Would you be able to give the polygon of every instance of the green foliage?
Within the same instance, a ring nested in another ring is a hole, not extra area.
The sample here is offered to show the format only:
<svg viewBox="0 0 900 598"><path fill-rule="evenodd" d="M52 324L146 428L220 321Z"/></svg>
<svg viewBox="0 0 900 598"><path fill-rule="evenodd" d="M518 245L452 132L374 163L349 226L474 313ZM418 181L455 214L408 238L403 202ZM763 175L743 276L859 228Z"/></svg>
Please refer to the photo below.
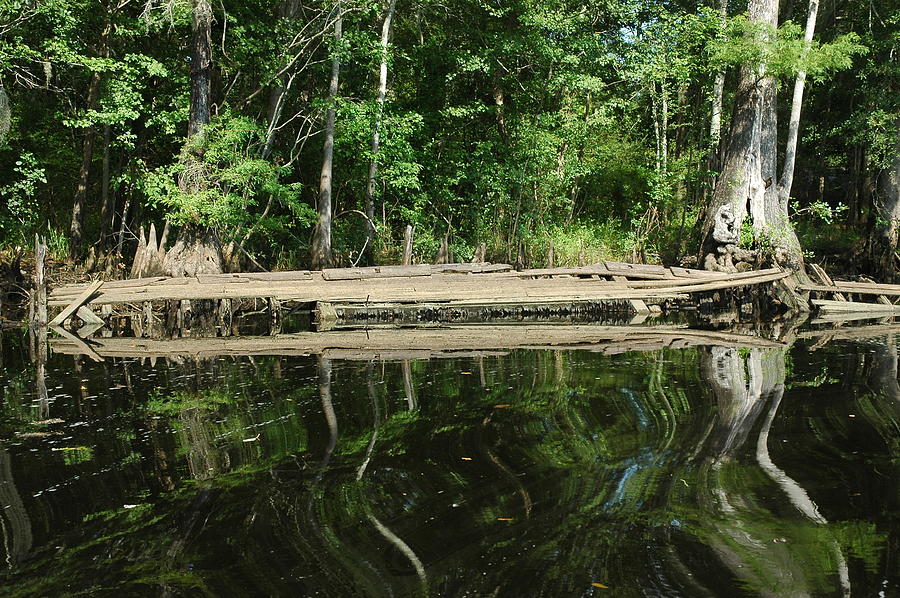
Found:
<svg viewBox="0 0 900 598"><path fill-rule="evenodd" d="M376 256L395 261L406 224L417 227L416 258L431 261L445 233L460 259L485 242L492 259L515 259L524 243L527 261L539 263L552 236L565 248L577 236L587 256L614 255L672 260L692 251L692 229L709 196L711 89L718 70L763 65L785 83L801 69L809 74L794 199L803 208L813 199L805 177L851 171L853 148L865 148L862 172L877 173L892 161L898 120L896 40L900 14L888 0L875 0L871 10L857 4L841 5L807 48L799 25L786 21L776 29L755 26L742 14L725 20L705 3L555 0L550 2L459 0L411 9L398 4L387 52L388 92L379 127L380 149L374 156L370 144L379 114L376 101L383 3L344 2L344 39L333 42L333 2L313 2L302 17L284 18L270 1L214 2L212 120L206 136L184 143L190 101L192 4L185 1L118 3L56 0L0 2L0 104L1 131L8 128L0 161L7 207L0 209L5 243L44 225L66 231L87 139L94 152L88 168L86 239L100 233L99 204L107 164L113 215L106 224L118 228L126 200L143 221L212 224L225 240L248 238L245 247L266 265L304 266L318 193L331 55L341 58L333 182L337 261L355 259L364 238L363 211L370 160L375 160ZM831 186L825 202L832 207L849 195L843 183ZM32 156L38 166L27 177L14 163L21 156ZM734 78L729 76L723 111L726 135ZM94 82L98 96L87 102Z"/></svg>
<svg viewBox="0 0 900 598"><path fill-rule="evenodd" d="M45 170L39 163L35 155L29 152L24 152L15 161L10 179L0 187L0 196L4 201L4 206L0 210L0 229L4 245L12 243L28 245L32 233L37 226L41 215L37 197L40 185L47 183Z"/></svg>
<svg viewBox="0 0 900 598"><path fill-rule="evenodd" d="M180 161L148 171L140 185L149 202L166 210L168 219L179 224L191 223L217 227L232 228L250 223L250 208L257 205L261 199L270 197L290 209L293 216L308 225L313 212L298 200L300 184L281 182L290 170L258 157L265 142L265 129L249 119L225 114L211 121L202 133L191 138L185 146Z"/></svg>
<svg viewBox="0 0 900 598"><path fill-rule="evenodd" d="M747 65L765 67L767 72L779 77L792 77L802 70L813 80L822 80L834 72L851 68L853 56L865 54L869 49L861 43L860 36L852 32L837 37L830 42L824 43L813 40L808 47L804 41L804 32L801 26L789 21L774 29L770 25L752 22L744 15L739 15L728 20L723 36L718 36L711 45L710 61L719 67Z"/></svg>

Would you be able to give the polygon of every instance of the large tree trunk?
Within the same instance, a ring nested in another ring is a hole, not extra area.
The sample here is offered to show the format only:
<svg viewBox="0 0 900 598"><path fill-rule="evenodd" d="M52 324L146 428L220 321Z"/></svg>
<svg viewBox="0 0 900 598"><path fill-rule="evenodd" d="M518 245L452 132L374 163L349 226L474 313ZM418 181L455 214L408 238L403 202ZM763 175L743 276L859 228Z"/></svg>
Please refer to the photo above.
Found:
<svg viewBox="0 0 900 598"><path fill-rule="evenodd" d="M780 265L802 271L803 262L800 245L789 219L788 202L796 152L796 128L789 146L789 168L779 181L777 169L777 95L775 78L766 72L765 64L741 67L736 105L723 169L704 222L701 256L706 269L730 271L742 268L733 262L741 260L758 261L757 253L744 251L737 248L748 205L753 225L754 238L760 250L765 250L766 256ZM749 18L754 23L767 26L773 33L778 21L778 0L750 0L748 7ZM800 92L795 92L791 126L797 128L805 74L801 74ZM816 0L811 0L811 25L807 25L807 35L810 40L815 22Z"/></svg>
<svg viewBox="0 0 900 598"><path fill-rule="evenodd" d="M340 64L340 59L336 47L332 62L329 94L329 106L327 111L322 166L320 177L320 186L317 205L317 221L313 236L311 250L311 268L316 269L322 269L331 266L332 260L331 230L332 226L332 178L335 114L335 104L338 91ZM334 37L337 45L342 37L342 19L340 12L335 22ZM341 11L340 3L335 10Z"/></svg>
<svg viewBox="0 0 900 598"><path fill-rule="evenodd" d="M897 121L897 137L895 143L892 165L881 173L878 184L878 194L875 204L878 216L876 220L880 223L877 242L873 244L873 259L876 268L882 280L886 282L894 279L898 273L895 263L900 233L900 121Z"/></svg>
<svg viewBox="0 0 900 598"><path fill-rule="evenodd" d="M210 123L210 107L212 58L211 43L212 10L209 0L193 0L193 32L191 66L191 98L188 128L188 143L192 149L183 153L182 159L187 163L190 176L181 176L179 180L181 191L188 194L201 192L205 183L201 168L190 168L202 160L202 143L196 143L196 137L205 135L205 127ZM224 267L221 247L215 230L197 223L188 223L181 227L175 245L167 252L163 265L164 273L173 276L193 276L203 273L221 273Z"/></svg>
<svg viewBox="0 0 900 598"><path fill-rule="evenodd" d="M375 217L374 202L378 157L380 142L380 134L387 88L388 62L388 46L392 21L397 0L391 0L386 10L382 26L380 51L381 49L381 57L379 73L379 82L376 111L371 144L371 156L366 188L365 209L368 220L366 222L366 261L370 264L374 263L374 248L375 234L374 221Z"/></svg>
<svg viewBox="0 0 900 598"><path fill-rule="evenodd" d="M741 229L747 214L748 202L764 193L764 183L761 175L759 161L759 125L761 106L761 93L758 70L746 65L741 67L735 105L722 169L702 226L701 263L708 269L734 271L731 249L739 243Z"/></svg>

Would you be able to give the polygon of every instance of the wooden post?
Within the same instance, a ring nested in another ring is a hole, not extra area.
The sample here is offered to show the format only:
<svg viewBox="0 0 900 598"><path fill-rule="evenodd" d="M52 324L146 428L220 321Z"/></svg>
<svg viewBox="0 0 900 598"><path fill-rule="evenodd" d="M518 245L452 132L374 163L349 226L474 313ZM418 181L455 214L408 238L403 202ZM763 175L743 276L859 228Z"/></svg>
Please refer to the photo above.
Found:
<svg viewBox="0 0 900 598"><path fill-rule="evenodd" d="M34 314L33 325L39 327L45 327L48 321L47 308L47 292L44 274L44 265L47 248L41 237L35 234L35 256L36 262L34 278L35 289L34 300Z"/></svg>
<svg viewBox="0 0 900 598"><path fill-rule="evenodd" d="M412 265L412 253L414 233L415 227L407 224L404 237L404 244L402 261L402 265Z"/></svg>
<svg viewBox="0 0 900 598"><path fill-rule="evenodd" d="M153 305L151 301L145 301L143 304L143 316L145 327L145 335L150 338L153 338L156 334L155 318L153 310Z"/></svg>

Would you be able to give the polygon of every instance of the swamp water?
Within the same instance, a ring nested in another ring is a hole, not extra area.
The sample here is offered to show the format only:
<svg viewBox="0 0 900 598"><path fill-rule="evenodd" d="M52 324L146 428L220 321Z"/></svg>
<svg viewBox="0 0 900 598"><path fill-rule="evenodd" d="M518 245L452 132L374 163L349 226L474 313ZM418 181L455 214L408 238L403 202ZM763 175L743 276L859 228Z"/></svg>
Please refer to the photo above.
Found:
<svg viewBox="0 0 900 598"><path fill-rule="evenodd" d="M782 350L715 346L608 354L583 350L520 350L407 361L334 360L323 357L222 357L200 361L108 357L102 362L51 353L45 372L46 401L37 388L26 334L2 334L0 440L0 596L522 596L899 596L900 585L900 396L895 339L884 336L819 345L802 341Z"/></svg>

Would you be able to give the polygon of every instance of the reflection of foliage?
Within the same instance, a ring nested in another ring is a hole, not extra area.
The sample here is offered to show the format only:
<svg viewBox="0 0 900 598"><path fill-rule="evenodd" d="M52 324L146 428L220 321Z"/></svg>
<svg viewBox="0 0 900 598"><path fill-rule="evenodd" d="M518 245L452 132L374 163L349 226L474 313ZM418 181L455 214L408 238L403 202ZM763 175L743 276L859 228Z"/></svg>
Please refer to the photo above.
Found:
<svg viewBox="0 0 900 598"><path fill-rule="evenodd" d="M63 453L63 460L66 465L77 465L92 460L94 456L93 450L91 447L81 446L75 447L65 447L60 449Z"/></svg>
<svg viewBox="0 0 900 598"><path fill-rule="evenodd" d="M164 396L158 392L152 393L147 403L147 409L151 414L171 417L188 410L215 411L218 407L231 403L231 397L221 390L215 389L206 391L196 392L180 391Z"/></svg>
<svg viewBox="0 0 900 598"><path fill-rule="evenodd" d="M885 527L871 521L815 522L794 509L754 459L755 435L721 456L716 435L727 434L732 407L716 399L700 374L702 363L695 349L609 356L584 352L518 351L499 358L460 358L411 363L413 400L407 394L401 364L334 363L330 399L338 424L334 450L310 359L215 362L184 375L182 366L165 370L169 387L125 406L123 416L151 427L155 454L143 460L144 475L171 476L173 487L148 493L142 484L118 490L114 497L84 501L83 527L61 532L0 587L13 596L62 594L83 587L98 595L160 593L219 596L240 587L259 595L417 595L421 584L413 561L379 530L388 529L424 563L431 595L488 595L500 586L504 595L583 595L593 581L609 586L617 595L630 596L655 583L684 595L734 595L795 590L824 595L836 591L836 547L858 563L854 576L884 568ZM816 420L815 434L804 424L790 443L771 442L770 451L780 467L809 477L811 495L848 473L842 454L824 454L847 430L847 417L833 422L824 406L784 399L785 422ZM119 433L85 468L131 460L145 434ZM798 360L798 379L833 385L840 362L826 359L824 368ZM892 422L884 396L872 396L872 409L860 407L858 420ZM808 451L830 467L811 470L790 460L811 461ZM878 423L878 432L886 441L895 428Z"/></svg>

